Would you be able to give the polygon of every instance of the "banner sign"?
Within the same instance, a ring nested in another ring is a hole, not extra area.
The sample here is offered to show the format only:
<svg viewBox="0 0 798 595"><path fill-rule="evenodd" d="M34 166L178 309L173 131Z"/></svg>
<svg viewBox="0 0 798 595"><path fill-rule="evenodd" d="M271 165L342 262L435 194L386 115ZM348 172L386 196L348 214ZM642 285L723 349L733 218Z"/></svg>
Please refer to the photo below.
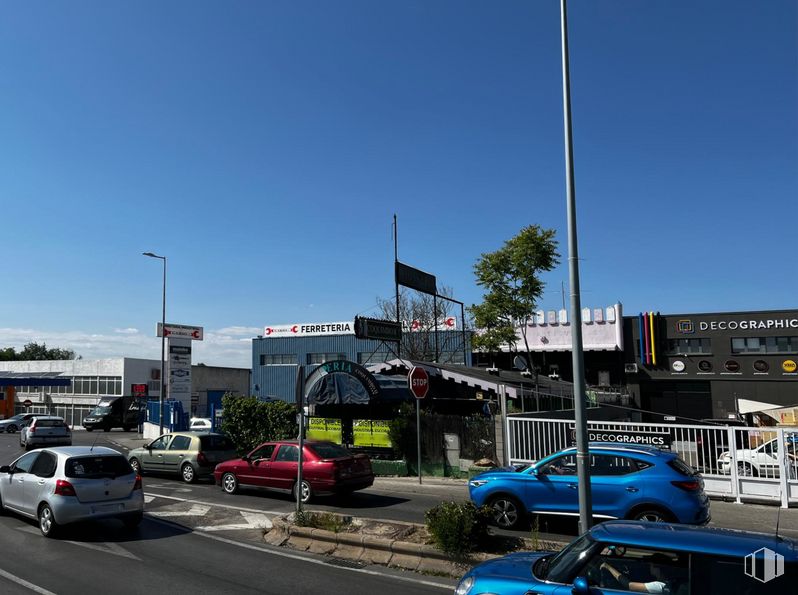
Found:
<svg viewBox="0 0 798 595"><path fill-rule="evenodd" d="M436 295L437 291L436 280L435 276L396 261L395 266L395 279L397 284L432 295Z"/></svg>
<svg viewBox="0 0 798 595"><path fill-rule="evenodd" d="M615 443L629 445L652 446L660 448L670 448L672 440L671 435L667 433L651 432L642 432L592 429L588 428L588 442ZM576 432L573 426L570 429L571 439L575 444L576 438Z"/></svg>

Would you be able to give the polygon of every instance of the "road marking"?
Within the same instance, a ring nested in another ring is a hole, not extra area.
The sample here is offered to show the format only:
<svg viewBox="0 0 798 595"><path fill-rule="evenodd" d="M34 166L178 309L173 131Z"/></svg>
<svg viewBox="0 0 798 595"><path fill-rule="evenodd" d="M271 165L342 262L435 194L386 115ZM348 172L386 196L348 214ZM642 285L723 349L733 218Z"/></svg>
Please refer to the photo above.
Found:
<svg viewBox="0 0 798 595"><path fill-rule="evenodd" d="M425 580L385 573L372 570L357 568L350 568L339 566L331 566L328 561L283 551L275 550L251 544L240 542L206 532L197 532L193 534L230 545L261 552L267 554L324 566L329 569L333 568L343 571L370 575L415 584L444 589L451 592L454 584L446 584ZM152 519L153 521L182 528L182 526L160 519Z"/></svg>
<svg viewBox="0 0 798 595"><path fill-rule="evenodd" d="M145 495L144 498L145 503L150 503L156 499L156 496L149 495Z"/></svg>
<svg viewBox="0 0 798 595"><path fill-rule="evenodd" d="M29 582L15 575L0 569L0 575L8 580L24 587L30 590L43 595L57 595L54 593L44 588Z"/></svg>
<svg viewBox="0 0 798 595"><path fill-rule="evenodd" d="M69 540L64 540L65 543L69 543L74 545L101 552L115 555L126 558L133 559L137 561L141 561L141 559L130 552L126 550L116 543L106 542L95 543L81 542ZM16 527L18 531L29 533L38 534L39 530L33 526Z"/></svg>
<svg viewBox="0 0 798 595"><path fill-rule="evenodd" d="M209 511L211 507L207 505L197 504L193 504L189 510L185 511L157 511L149 512L150 515L155 516L173 517L190 516L204 516Z"/></svg>
<svg viewBox="0 0 798 595"><path fill-rule="evenodd" d="M286 510L280 511L275 511L254 509L231 505L184 498L159 494L151 494L157 498L162 498L174 500L181 502L186 502L211 506L212 507L218 507L235 510L251 512L260 514L281 515L286 514Z"/></svg>
<svg viewBox="0 0 798 595"><path fill-rule="evenodd" d="M266 515L258 513L253 513L245 511L239 511L247 523L242 523L222 525L215 525L196 527L193 529L196 531L212 531L235 530L258 529L271 529L273 525L272 521Z"/></svg>

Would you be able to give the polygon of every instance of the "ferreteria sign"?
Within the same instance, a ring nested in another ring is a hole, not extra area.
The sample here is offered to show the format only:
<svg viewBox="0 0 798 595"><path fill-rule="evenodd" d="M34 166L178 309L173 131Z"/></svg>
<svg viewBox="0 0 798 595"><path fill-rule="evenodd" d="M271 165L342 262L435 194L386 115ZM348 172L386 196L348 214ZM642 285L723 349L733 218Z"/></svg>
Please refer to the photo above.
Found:
<svg viewBox="0 0 798 595"><path fill-rule="evenodd" d="M699 330L703 331L712 330L758 330L798 328L798 318L784 318L774 319L753 320L731 320L703 321L699 322Z"/></svg>
<svg viewBox="0 0 798 595"><path fill-rule="evenodd" d="M594 442L615 443L632 445L651 446L662 448L669 448L672 441L670 434L666 433L652 432L636 432L612 430L601 430L588 428L588 438L589 442ZM571 438L574 443L576 439L575 432L575 428L571 426Z"/></svg>
<svg viewBox="0 0 798 595"><path fill-rule="evenodd" d="M352 320L343 322L309 323L288 324L269 326L264 327L264 332L263 337L268 338L306 336L317 336L347 334L354 334L354 328Z"/></svg>

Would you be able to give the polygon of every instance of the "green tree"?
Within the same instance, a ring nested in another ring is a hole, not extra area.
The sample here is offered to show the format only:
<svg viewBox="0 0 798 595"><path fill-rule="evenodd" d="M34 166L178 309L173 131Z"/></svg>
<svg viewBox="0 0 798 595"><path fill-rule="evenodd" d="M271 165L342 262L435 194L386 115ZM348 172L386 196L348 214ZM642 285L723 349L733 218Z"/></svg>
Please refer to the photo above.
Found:
<svg viewBox="0 0 798 595"><path fill-rule="evenodd" d="M294 405L281 401L263 402L253 396L247 397L228 395L223 396L222 403L224 410L222 426L222 431L229 436L241 454L249 451L260 443L271 440L280 440L294 438L298 435L298 425L296 421L297 410Z"/></svg>
<svg viewBox="0 0 798 595"><path fill-rule="evenodd" d="M496 251L482 254L474 266L477 284L485 290L482 304L472 305L469 310L479 331L473 338L474 347L494 354L505 344L513 351L516 347L516 329L520 329L529 363L531 361L530 350L526 332L526 323L533 315L545 284L540 278L541 273L552 270L559 262L555 231L530 224Z"/></svg>
<svg viewBox="0 0 798 595"><path fill-rule="evenodd" d="M45 343L40 344L32 342L25 345L19 353L12 347L0 349L0 361L20 361L43 360L69 360L80 359L73 350L56 348L48 349Z"/></svg>

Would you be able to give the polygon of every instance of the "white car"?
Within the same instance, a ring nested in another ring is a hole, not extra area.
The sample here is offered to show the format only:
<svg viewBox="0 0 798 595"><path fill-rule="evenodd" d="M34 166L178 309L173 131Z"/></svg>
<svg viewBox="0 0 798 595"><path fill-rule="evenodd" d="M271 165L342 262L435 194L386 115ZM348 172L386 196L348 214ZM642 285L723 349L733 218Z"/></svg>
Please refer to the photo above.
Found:
<svg viewBox="0 0 798 595"><path fill-rule="evenodd" d="M189 423L188 431L212 431L212 421L207 418L192 418Z"/></svg>
<svg viewBox="0 0 798 595"><path fill-rule="evenodd" d="M735 452L738 474L742 476L748 476L772 478L776 478L780 476L778 455L779 441L776 437L756 448L739 449ZM786 434L788 464L795 469L796 463L795 458L798 454L798 434ZM726 474L731 474L732 458L731 453L727 451L720 455L718 462L721 473Z"/></svg>
<svg viewBox="0 0 798 595"><path fill-rule="evenodd" d="M36 415L28 420L20 429L19 440L19 445L27 450L43 446L72 446L72 434L70 429L62 417L43 415Z"/></svg>
<svg viewBox="0 0 798 595"><path fill-rule="evenodd" d="M93 519L118 518L129 529L135 529L143 519L144 499L141 479L122 454L107 447L85 447L45 448L26 453L9 465L0 466L0 507L37 520L42 534L46 537L54 536L62 525Z"/></svg>

